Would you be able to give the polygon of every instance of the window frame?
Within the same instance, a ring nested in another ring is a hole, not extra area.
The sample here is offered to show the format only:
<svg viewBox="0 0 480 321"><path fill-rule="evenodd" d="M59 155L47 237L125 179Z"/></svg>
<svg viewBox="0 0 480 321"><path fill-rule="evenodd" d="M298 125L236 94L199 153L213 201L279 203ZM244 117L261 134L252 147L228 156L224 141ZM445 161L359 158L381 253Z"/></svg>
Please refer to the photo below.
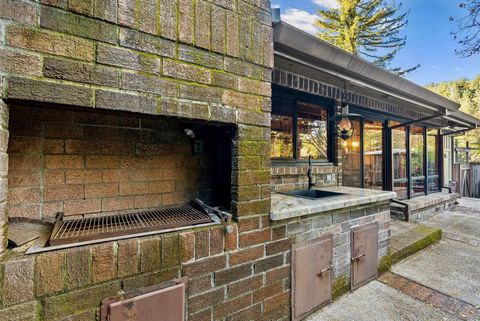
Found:
<svg viewBox="0 0 480 321"><path fill-rule="evenodd" d="M279 88L273 85L272 98L272 115L274 114L273 110L273 106L275 99L279 99L286 100L290 106L292 111L293 125L293 131L292 135L293 139L293 158L277 158L271 157L271 161L276 165L281 164L289 165L296 164L303 164L308 163L307 159L299 159L298 140L299 140L298 125L298 102L300 102L317 105L327 112L327 155L328 159L312 159L312 163L317 164L332 164L334 157L334 147L333 124L329 119L333 116L335 103L335 100L327 98L315 96L289 89Z"/></svg>

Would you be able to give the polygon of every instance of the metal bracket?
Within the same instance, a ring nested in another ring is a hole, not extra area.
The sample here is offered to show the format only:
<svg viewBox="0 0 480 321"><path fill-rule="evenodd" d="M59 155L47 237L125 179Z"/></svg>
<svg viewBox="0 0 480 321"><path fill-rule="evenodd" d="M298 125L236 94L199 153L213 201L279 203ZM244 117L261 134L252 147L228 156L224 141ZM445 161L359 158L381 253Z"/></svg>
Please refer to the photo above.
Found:
<svg viewBox="0 0 480 321"><path fill-rule="evenodd" d="M222 223L226 232L229 234L233 232L232 223L232 214L222 211L216 208L211 207L207 205L202 201L196 198L193 202L200 207L201 207L204 212L210 215L210 216L215 222Z"/></svg>
<svg viewBox="0 0 480 321"><path fill-rule="evenodd" d="M362 257L366 256L366 254L362 254L358 256L351 259L352 261L352 262L360 260Z"/></svg>

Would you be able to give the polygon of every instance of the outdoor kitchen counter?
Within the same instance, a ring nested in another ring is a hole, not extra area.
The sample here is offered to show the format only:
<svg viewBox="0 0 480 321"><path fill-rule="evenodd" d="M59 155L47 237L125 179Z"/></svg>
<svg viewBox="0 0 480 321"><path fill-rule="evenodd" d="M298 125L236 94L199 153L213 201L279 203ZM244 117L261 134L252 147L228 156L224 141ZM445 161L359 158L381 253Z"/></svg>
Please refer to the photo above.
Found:
<svg viewBox="0 0 480 321"><path fill-rule="evenodd" d="M281 194L277 193L273 193L271 199L271 210L270 217L272 221L277 221L302 216L322 213L323 212L355 206L389 200L397 197L396 192L375 190L338 186L333 187L317 188L319 190L333 192L344 193L345 195L332 196L315 199L309 199Z"/></svg>

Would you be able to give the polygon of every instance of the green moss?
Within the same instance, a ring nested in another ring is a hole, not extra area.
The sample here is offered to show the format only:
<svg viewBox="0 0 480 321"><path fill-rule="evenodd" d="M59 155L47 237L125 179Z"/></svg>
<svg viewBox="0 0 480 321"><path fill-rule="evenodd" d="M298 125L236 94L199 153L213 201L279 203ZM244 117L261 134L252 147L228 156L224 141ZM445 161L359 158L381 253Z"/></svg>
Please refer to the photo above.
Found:
<svg viewBox="0 0 480 321"><path fill-rule="evenodd" d="M333 300L336 300L343 295L349 292L350 290L350 279L345 275L335 279L332 283L332 294Z"/></svg>
<svg viewBox="0 0 480 321"><path fill-rule="evenodd" d="M392 256L389 248L386 255L382 257L378 268L378 274L381 274L390 270L390 269L393 264Z"/></svg>
<svg viewBox="0 0 480 321"><path fill-rule="evenodd" d="M430 232L430 234L414 243L404 248L397 252L392 254L392 265L411 255L420 251L428 246L437 242L441 239L442 235L442 230L436 230L423 226L417 226L416 229L420 232L426 232L424 231Z"/></svg>

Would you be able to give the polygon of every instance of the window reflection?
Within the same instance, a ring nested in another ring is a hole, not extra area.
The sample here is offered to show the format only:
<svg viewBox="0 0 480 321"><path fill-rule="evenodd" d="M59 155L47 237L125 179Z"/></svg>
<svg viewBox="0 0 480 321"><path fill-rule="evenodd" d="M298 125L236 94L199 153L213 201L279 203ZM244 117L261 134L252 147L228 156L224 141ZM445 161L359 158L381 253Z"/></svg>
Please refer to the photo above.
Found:
<svg viewBox="0 0 480 321"><path fill-rule="evenodd" d="M299 159L309 159L307 158L312 155L312 159L328 159L327 150L327 145L328 141L327 136L327 120L328 116L326 110L316 105L299 102L298 105L298 116L297 120L298 136L298 141Z"/></svg>
<svg viewBox="0 0 480 321"><path fill-rule="evenodd" d="M406 127L401 127L392 130L392 156L393 162L392 166L393 172L393 189L397 194L398 198L402 199L408 197L407 190L408 186L407 163L407 156L406 133ZM392 125L396 125L399 123L392 122Z"/></svg>
<svg viewBox="0 0 480 321"><path fill-rule="evenodd" d="M361 168L361 143L360 120L352 120L352 124L354 127L354 133L352 137L346 140L341 140L342 148L342 161L343 185L353 187L362 187Z"/></svg>
<svg viewBox="0 0 480 321"><path fill-rule="evenodd" d="M381 190L383 189L383 144L382 140L383 126L383 122L368 121L367 119L364 123L364 156L365 178L365 188Z"/></svg>
<svg viewBox="0 0 480 321"><path fill-rule="evenodd" d="M427 159L428 167L427 165L428 171L428 192L437 192L440 190L439 185L439 174L438 157L438 153L439 139L438 130L434 130L430 129L427 135Z"/></svg>
<svg viewBox="0 0 480 321"><path fill-rule="evenodd" d="M287 101L279 100L272 100L271 132L271 158L293 158L293 112L291 106Z"/></svg>
<svg viewBox="0 0 480 321"><path fill-rule="evenodd" d="M424 164L424 138L425 132L424 128L420 127L412 126L411 129L410 141L411 151L411 173L412 181L411 185L412 191L412 196L420 195L425 193L425 187Z"/></svg>

